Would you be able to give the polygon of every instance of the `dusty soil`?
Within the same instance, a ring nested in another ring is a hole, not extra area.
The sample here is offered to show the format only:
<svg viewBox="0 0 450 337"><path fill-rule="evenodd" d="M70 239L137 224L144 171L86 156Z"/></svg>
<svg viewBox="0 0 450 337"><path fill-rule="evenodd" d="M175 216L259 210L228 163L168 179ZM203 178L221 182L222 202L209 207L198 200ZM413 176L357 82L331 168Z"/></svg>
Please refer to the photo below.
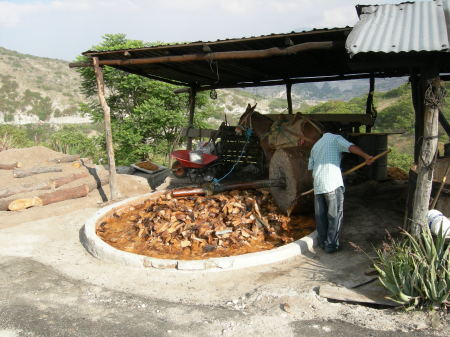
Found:
<svg viewBox="0 0 450 337"><path fill-rule="evenodd" d="M96 232L105 242L119 249L130 252L159 258L178 259L201 259L237 255L271 249L296 240L312 232L316 228L313 216L301 216L289 217L278 210L268 190L257 191L234 191L207 196L196 196L173 198L169 192L156 199L148 200L142 204L123 207L101 221Z"/></svg>

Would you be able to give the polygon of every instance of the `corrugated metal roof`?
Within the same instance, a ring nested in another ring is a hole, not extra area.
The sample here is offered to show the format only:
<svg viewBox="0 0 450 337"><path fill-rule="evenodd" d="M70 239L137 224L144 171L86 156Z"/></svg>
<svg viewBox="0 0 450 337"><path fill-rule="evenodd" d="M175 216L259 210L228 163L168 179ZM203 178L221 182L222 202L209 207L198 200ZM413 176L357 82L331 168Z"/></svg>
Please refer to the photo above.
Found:
<svg viewBox="0 0 450 337"><path fill-rule="evenodd" d="M346 49L352 57L359 53L375 52L390 53L432 51L449 51L449 18L450 0L436 0L432 1L408 2L397 4L356 6L361 20L356 24L346 40Z"/></svg>

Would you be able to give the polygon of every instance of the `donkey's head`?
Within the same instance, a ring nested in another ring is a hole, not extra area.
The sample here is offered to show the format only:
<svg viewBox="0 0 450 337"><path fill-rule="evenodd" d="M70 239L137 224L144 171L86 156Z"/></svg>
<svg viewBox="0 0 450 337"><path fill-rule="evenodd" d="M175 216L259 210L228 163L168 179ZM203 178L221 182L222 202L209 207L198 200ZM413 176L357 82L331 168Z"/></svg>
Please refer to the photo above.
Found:
<svg viewBox="0 0 450 337"><path fill-rule="evenodd" d="M251 104L248 104L246 109L242 116L241 116L239 120L238 125L242 126L246 128L250 127L250 125L251 117L254 112L257 105L257 103L254 104L256 105L251 106Z"/></svg>

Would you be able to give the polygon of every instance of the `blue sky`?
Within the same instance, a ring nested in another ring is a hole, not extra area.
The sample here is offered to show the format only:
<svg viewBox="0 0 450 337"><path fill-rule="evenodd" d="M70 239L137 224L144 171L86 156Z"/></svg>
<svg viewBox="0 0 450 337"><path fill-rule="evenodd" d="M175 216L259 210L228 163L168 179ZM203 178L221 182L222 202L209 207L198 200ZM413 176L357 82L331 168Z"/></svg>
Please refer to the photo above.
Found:
<svg viewBox="0 0 450 337"><path fill-rule="evenodd" d="M373 4L398 3L402 1L381 0L377 1L365 0L356 1L350 0L0 0L0 46L32 55L69 60L73 60L80 53L99 43L103 34L110 33L125 33L130 38L149 42L154 41L174 42L189 41L213 41L219 39L255 36L273 33L286 33L298 28L308 29L312 28L353 26L357 20L355 4Z"/></svg>

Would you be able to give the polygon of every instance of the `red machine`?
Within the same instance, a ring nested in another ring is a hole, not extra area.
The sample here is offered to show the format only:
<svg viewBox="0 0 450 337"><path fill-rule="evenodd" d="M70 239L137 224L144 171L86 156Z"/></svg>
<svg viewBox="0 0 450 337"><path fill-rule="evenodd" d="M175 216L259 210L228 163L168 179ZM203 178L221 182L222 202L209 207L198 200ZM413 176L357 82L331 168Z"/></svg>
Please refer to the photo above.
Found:
<svg viewBox="0 0 450 337"><path fill-rule="evenodd" d="M199 178L203 179L207 173L212 173L211 170L217 163L218 156L210 154L205 153L201 154L201 162L194 162L190 160L190 150L178 150L171 153L172 157L176 160L172 166L172 170L174 175L179 178L189 176L193 181Z"/></svg>

